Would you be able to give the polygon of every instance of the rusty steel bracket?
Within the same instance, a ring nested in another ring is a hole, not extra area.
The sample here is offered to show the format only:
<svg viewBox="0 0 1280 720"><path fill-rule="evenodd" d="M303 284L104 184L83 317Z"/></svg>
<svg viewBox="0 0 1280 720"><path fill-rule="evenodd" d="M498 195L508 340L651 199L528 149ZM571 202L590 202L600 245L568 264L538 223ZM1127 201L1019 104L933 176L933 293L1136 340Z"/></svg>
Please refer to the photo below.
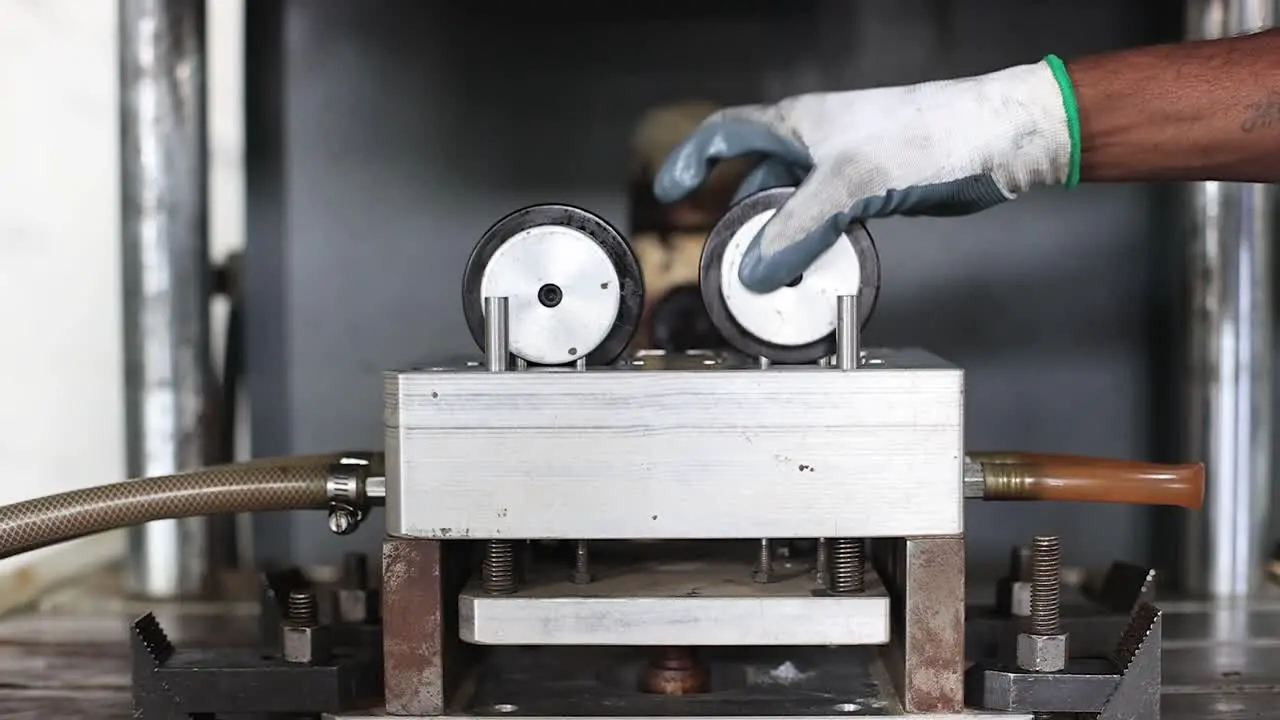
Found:
<svg viewBox="0 0 1280 720"><path fill-rule="evenodd" d="M386 711L392 715L443 715L456 704L459 689L471 663L475 648L460 641L458 626L458 596L469 575L470 545L464 541L451 542L402 538L387 536L383 545L382 614Z"/></svg>
<svg viewBox="0 0 1280 720"><path fill-rule="evenodd" d="M963 535L896 539L878 539L873 542L872 556L891 596L891 642L884 649L884 661L905 710L912 713L961 713L964 707L965 591L965 556Z"/></svg>

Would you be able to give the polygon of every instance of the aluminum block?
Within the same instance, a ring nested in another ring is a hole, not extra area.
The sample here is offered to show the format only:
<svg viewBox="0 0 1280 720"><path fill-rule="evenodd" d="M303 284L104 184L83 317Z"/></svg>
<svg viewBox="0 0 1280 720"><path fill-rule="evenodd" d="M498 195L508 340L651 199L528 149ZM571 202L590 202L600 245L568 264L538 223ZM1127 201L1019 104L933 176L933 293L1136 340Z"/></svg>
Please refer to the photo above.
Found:
<svg viewBox="0 0 1280 720"><path fill-rule="evenodd" d="M895 537L962 533L963 372L920 350L870 350L861 368L847 371L821 366L773 366L767 369L717 356L643 357L610 369L543 369L490 373L479 367L392 372L385 376L384 417L388 468L387 531L396 536L438 539L678 539L774 537Z"/></svg>

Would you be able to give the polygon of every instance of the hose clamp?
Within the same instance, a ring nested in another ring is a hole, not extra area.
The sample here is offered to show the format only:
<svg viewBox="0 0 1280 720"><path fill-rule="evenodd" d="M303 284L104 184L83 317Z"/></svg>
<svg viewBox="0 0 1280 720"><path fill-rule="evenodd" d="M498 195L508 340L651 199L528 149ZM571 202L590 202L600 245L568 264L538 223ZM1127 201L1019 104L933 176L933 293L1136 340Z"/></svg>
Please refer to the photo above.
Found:
<svg viewBox="0 0 1280 720"><path fill-rule="evenodd" d="M366 491L370 462L354 456L344 457L329 466L326 484L326 493L329 500L328 527L334 534L345 535L355 531L366 516L369 506L369 499Z"/></svg>

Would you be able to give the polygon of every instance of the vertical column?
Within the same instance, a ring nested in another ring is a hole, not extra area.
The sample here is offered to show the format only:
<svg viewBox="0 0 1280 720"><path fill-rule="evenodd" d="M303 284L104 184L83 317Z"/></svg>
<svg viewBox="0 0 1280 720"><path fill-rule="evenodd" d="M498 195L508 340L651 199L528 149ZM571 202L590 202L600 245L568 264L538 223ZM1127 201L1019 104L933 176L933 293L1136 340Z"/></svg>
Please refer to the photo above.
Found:
<svg viewBox="0 0 1280 720"><path fill-rule="evenodd" d="M885 567L884 579L891 592L891 612L892 642L886 649L889 673L908 713L961 713L964 707L963 676L964 667L965 559L963 535L885 540L876 542Z"/></svg>
<svg viewBox="0 0 1280 720"><path fill-rule="evenodd" d="M212 372L210 363L208 307L210 286L207 239L205 52L205 2L201 0L121 0L119 7L123 285L128 451L130 475L168 474L204 464L210 445ZM128 573L131 591L155 598L199 594L208 588L213 551L209 518L158 521L131 531Z"/></svg>
<svg viewBox="0 0 1280 720"><path fill-rule="evenodd" d="M1204 510L1186 514L1180 550L1181 577L1186 590L1218 598L1251 594L1260 587L1269 531L1272 475L1273 333L1273 279L1271 253L1274 231L1274 197L1270 185L1206 182L1189 185L1188 300L1188 353L1184 386L1185 452L1187 458L1205 462L1207 474ZM1187 4L1187 33L1189 40L1224 37L1274 26L1276 11L1272 0L1193 0Z"/></svg>
<svg viewBox="0 0 1280 720"><path fill-rule="evenodd" d="M387 537L383 545L382 616L385 708L390 715L432 716L444 714L451 703L452 693L465 673L469 647L458 638L457 596L466 578L466 543L447 543L439 541Z"/></svg>

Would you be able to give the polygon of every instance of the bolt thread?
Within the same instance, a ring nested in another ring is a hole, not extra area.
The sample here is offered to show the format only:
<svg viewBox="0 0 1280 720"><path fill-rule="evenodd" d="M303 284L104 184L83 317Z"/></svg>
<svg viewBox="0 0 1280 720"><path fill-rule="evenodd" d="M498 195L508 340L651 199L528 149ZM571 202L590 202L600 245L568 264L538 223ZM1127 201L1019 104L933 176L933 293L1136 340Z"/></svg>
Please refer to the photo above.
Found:
<svg viewBox="0 0 1280 720"><path fill-rule="evenodd" d="M772 566L772 543L770 539L762 538L760 542L757 561L758 569L762 572L766 573L770 571Z"/></svg>
<svg viewBox="0 0 1280 720"><path fill-rule="evenodd" d="M318 618L317 600L314 593L306 590L294 590L289 593L287 600L287 616L289 621L294 624L304 626L313 626L317 624Z"/></svg>
<svg viewBox="0 0 1280 720"><path fill-rule="evenodd" d="M589 572L589 550L587 541L583 540L578 540L575 544L575 551L574 572L581 574L585 574Z"/></svg>
<svg viewBox="0 0 1280 720"><path fill-rule="evenodd" d="M865 565L862 538L837 538L830 542L829 554L831 591L838 594L855 593L862 592L864 587Z"/></svg>
<svg viewBox="0 0 1280 720"><path fill-rule="evenodd" d="M499 540L491 540L486 543L482 566L483 586L486 593L493 594L510 594L516 591L516 574L515 549L511 541Z"/></svg>
<svg viewBox="0 0 1280 720"><path fill-rule="evenodd" d="M1033 539L1031 566L1031 633L1037 635L1055 635L1060 633L1060 598L1061 554L1059 538L1052 536L1038 536Z"/></svg>

